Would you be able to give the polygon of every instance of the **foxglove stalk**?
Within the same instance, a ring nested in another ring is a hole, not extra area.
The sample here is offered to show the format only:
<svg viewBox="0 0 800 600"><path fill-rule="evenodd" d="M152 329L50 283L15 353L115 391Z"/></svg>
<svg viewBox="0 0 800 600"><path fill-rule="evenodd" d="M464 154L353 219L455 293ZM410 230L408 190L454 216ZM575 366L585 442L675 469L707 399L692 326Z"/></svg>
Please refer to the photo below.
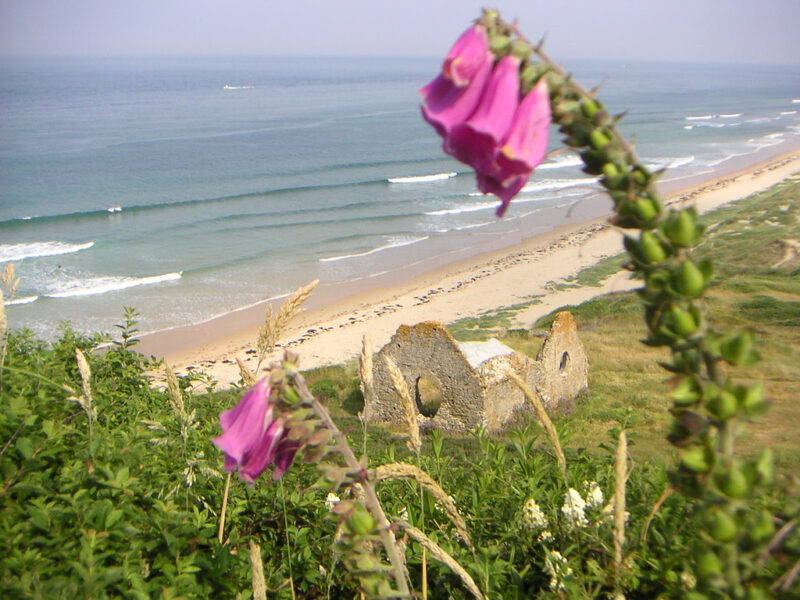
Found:
<svg viewBox="0 0 800 600"><path fill-rule="evenodd" d="M467 120L454 126L445 140L444 149L456 159L473 167L479 175L490 175L496 170L495 159L498 149L508 133L519 104L519 73L520 59L512 55L508 55L500 60L494 68L491 77L484 90L479 104L472 116Z"/></svg>

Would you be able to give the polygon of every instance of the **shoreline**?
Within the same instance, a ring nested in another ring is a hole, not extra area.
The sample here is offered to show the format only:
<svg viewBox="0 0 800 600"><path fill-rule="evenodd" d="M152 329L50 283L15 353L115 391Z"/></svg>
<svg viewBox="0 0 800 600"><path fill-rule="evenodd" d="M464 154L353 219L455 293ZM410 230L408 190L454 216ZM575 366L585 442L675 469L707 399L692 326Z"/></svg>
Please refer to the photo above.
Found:
<svg viewBox="0 0 800 600"><path fill-rule="evenodd" d="M515 319L520 326L529 326L541 316L560 306L579 303L601 294L633 288L638 285L623 272L612 276L599 287L581 287L558 292L548 291L546 284L561 281L603 258L622 252L621 233L607 225L607 215L581 222L564 224L507 247L463 258L388 284L367 286L362 289L323 293L317 290L283 336L274 358L288 348L300 354L300 367L307 369L345 362L360 353L362 336L369 333L375 352L386 343L399 325L434 319L446 323L502 307L531 301L532 296L539 296L539 302L518 312ZM253 347L268 304L264 301L205 322L143 335L137 350L166 360L176 372L203 371L218 381L221 389L240 379L236 357L253 368ZM772 186L800 170L800 148L794 148L732 171L720 173L710 179L699 176L687 177L684 186L672 185L663 195L667 203L694 203L702 213ZM277 310L280 300L272 307Z"/></svg>

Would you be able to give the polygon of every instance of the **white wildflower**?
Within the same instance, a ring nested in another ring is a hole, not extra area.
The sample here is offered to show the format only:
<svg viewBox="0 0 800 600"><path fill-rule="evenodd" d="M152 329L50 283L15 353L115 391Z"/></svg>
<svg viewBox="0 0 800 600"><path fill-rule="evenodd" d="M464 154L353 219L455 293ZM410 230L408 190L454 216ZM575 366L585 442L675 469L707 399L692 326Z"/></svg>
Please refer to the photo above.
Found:
<svg viewBox="0 0 800 600"><path fill-rule="evenodd" d="M542 529L548 527L548 522L546 517L535 500L531 498L524 504L522 511L522 519L524 524L531 529Z"/></svg>
<svg viewBox="0 0 800 600"><path fill-rule="evenodd" d="M559 551L548 551L545 559L544 572L550 576L550 589L554 591L565 591L566 587L564 581L573 573L572 569L568 565L567 560L563 557Z"/></svg>
<svg viewBox="0 0 800 600"><path fill-rule="evenodd" d="M321 576L323 577L327 577L327 571L325 567L321 564L318 564L318 570Z"/></svg>
<svg viewBox="0 0 800 600"><path fill-rule="evenodd" d="M335 506L341 501L339 497L335 494L331 492L332 493L328 493L325 503L326 507L328 511L332 511Z"/></svg>
<svg viewBox="0 0 800 600"><path fill-rule="evenodd" d="M598 483L594 481L589 482L585 480L584 485L584 492L586 495L586 504L591 508L595 508L602 507L604 502L604 497L601 489Z"/></svg>
<svg viewBox="0 0 800 600"><path fill-rule="evenodd" d="M612 501L602 508L602 513L606 520L613 521L614 515L614 501L612 498ZM630 512L625 510L624 515L624 520L626 524L629 522L630 516Z"/></svg>
<svg viewBox="0 0 800 600"><path fill-rule="evenodd" d="M688 590L694 589L697 583L695 576L691 573L686 571L682 571L679 576L681 585Z"/></svg>
<svg viewBox="0 0 800 600"><path fill-rule="evenodd" d="M585 514L586 503L583 499L578 491L573 488L569 488L568 492L565 496L565 502L561 509L568 522L577 527L583 527L589 524Z"/></svg>
<svg viewBox="0 0 800 600"><path fill-rule="evenodd" d="M547 543L551 542L554 538L553 534L548 530L544 530L537 536L537 540L542 543Z"/></svg>

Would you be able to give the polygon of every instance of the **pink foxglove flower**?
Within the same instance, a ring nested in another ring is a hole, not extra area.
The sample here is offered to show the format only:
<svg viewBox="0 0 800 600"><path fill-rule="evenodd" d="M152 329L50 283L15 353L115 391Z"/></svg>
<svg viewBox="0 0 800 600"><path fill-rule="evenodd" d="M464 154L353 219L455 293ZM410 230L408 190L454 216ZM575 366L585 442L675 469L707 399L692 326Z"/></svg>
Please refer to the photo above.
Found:
<svg viewBox="0 0 800 600"><path fill-rule="evenodd" d="M489 47L488 35L484 26L475 25L463 33L450 50L444 61L442 68L442 75L457 86L462 87L468 85L485 62Z"/></svg>
<svg viewBox="0 0 800 600"><path fill-rule="evenodd" d="M495 177L504 181L513 176L529 173L542 162L546 154L551 117L549 97L549 93L546 82L543 78L522 100L516 112L512 123L497 157L499 172Z"/></svg>
<svg viewBox="0 0 800 600"><path fill-rule="evenodd" d="M286 439L285 421L283 417L275 418L275 410L270 401L271 390L268 379L264 378L251 389L233 409L221 413L219 422L224 433L212 441L226 454L225 467L226 471L238 470L241 478L251 483L256 479L273 463L276 467L272 477L279 478L291 463L300 443Z"/></svg>
<svg viewBox="0 0 800 600"><path fill-rule="evenodd" d="M490 79L483 92L480 103L470 118L462 123L454 125L444 144L445 152L474 168L478 174L491 174L495 169L495 158L501 143L506 137L519 104L519 70L520 60L516 57L509 55L500 60L494 68Z"/></svg>
<svg viewBox="0 0 800 600"><path fill-rule="evenodd" d="M549 94L546 82L542 79L522 100L514 115L513 121L503 143L496 156L494 169L486 173L478 173L478 187L482 192L496 194L502 201L502 205L498 207L497 214L502 217L512 198L524 187L533 171L542 161L546 155L551 117Z"/></svg>
<svg viewBox="0 0 800 600"><path fill-rule="evenodd" d="M433 126L440 136L447 138L453 126L461 123L471 116L481 99L483 91L490 74L493 61L492 55L487 49L480 64L469 82L465 85L459 86L443 75L440 75L419 91L423 98L422 113L426 121Z"/></svg>

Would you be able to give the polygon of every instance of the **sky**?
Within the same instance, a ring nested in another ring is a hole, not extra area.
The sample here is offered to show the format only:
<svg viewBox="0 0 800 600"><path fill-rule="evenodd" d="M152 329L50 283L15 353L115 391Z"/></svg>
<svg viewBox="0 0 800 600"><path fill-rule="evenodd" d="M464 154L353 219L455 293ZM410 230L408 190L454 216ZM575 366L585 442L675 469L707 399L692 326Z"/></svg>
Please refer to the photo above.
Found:
<svg viewBox="0 0 800 600"><path fill-rule="evenodd" d="M442 55L487 3L474 0L189 0L0 0L0 58L11 59L21 56L254 55L403 56L433 57ZM800 65L800 0L497 0L495 6L507 20L518 19L520 28L532 39L547 38L547 51L556 58L581 58L784 64Z"/></svg>

